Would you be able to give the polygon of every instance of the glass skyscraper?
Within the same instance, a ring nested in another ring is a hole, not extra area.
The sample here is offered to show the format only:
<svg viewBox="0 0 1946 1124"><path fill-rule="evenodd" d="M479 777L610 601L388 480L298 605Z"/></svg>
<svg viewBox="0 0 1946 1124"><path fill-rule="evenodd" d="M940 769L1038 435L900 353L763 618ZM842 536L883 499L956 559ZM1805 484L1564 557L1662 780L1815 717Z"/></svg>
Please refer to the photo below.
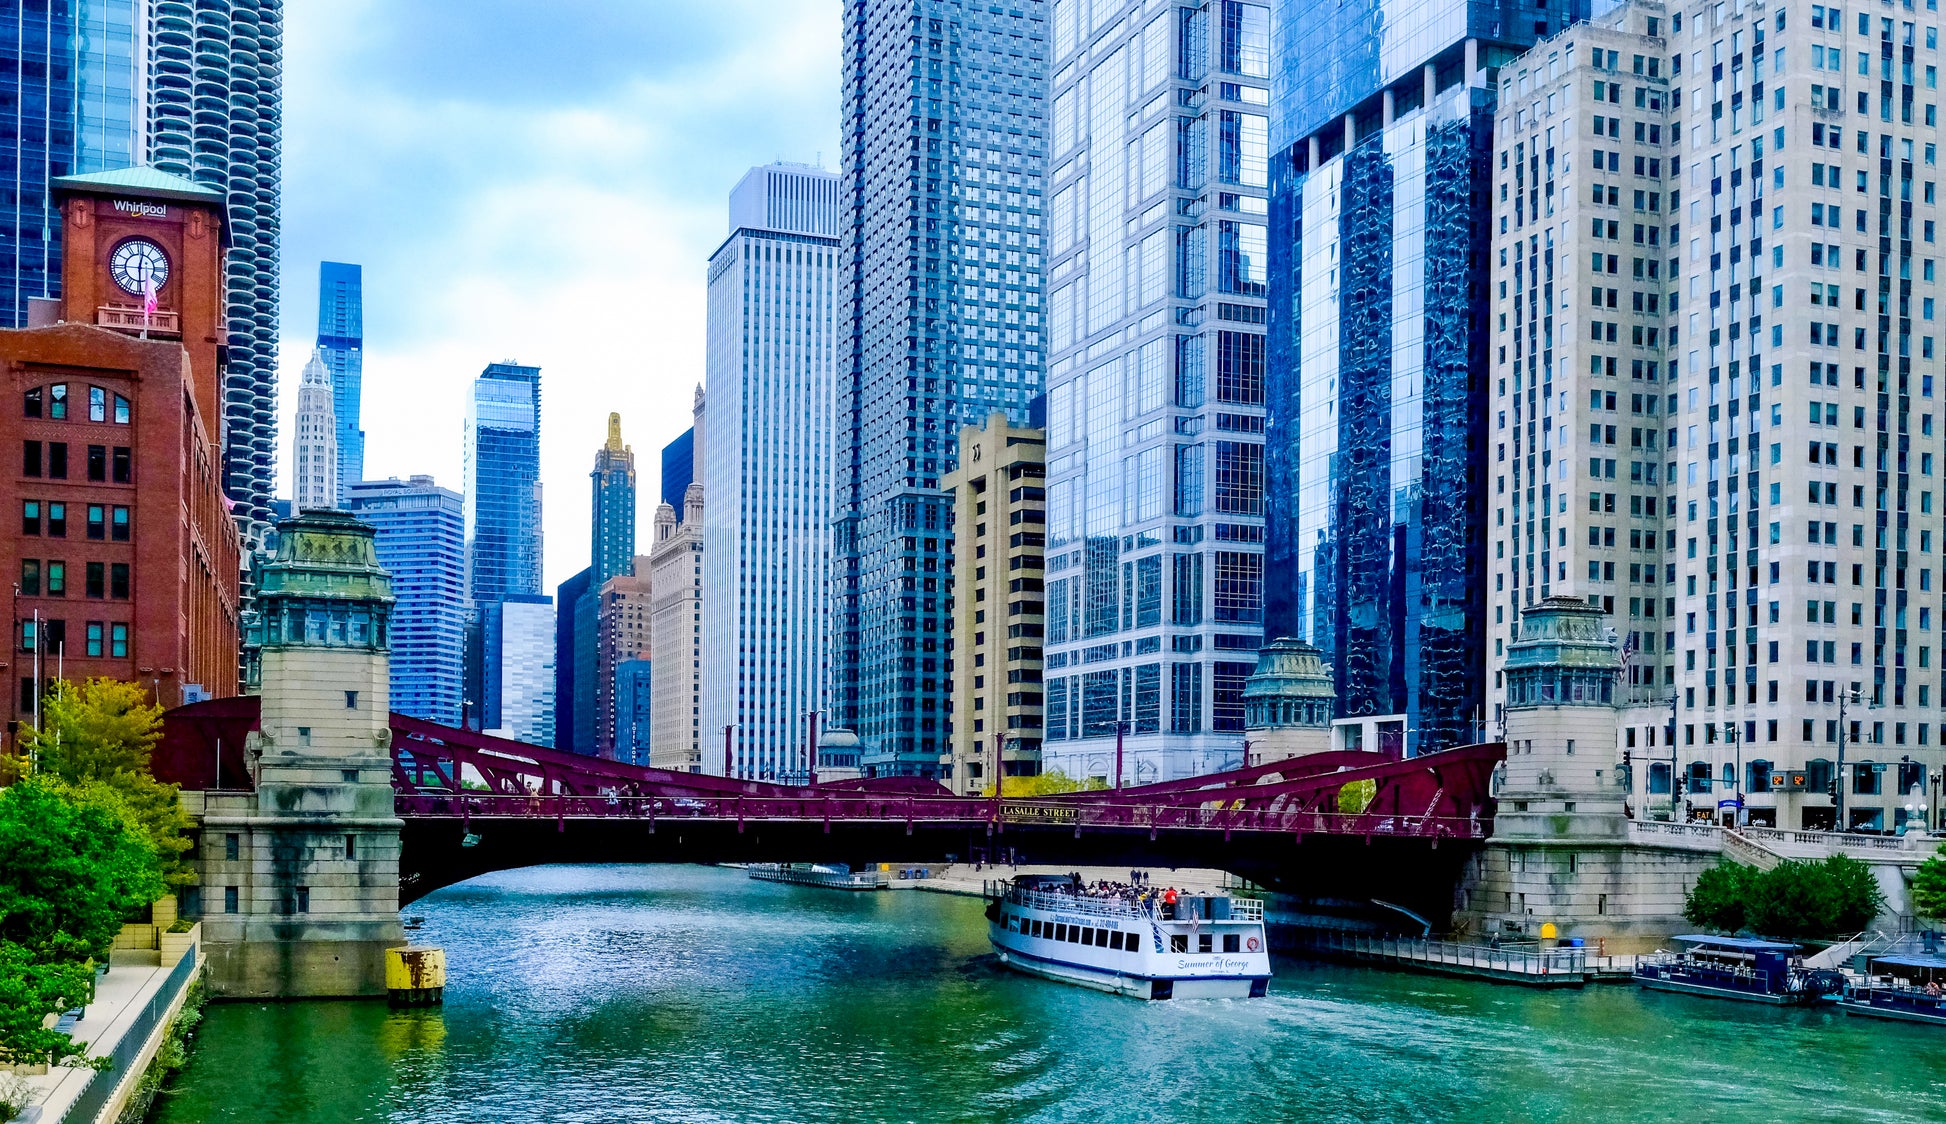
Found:
<svg viewBox="0 0 1946 1124"><path fill-rule="evenodd" d="M25 327L27 298L59 296L60 222L48 187L51 178L123 168L140 163L144 151L148 30L139 17L145 6L138 0L20 0L0 15L0 188L0 327Z"/></svg>
<svg viewBox="0 0 1946 1124"><path fill-rule="evenodd" d="M464 505L459 493L436 486L431 476L415 475L411 479L357 482L341 498L346 509L377 529L376 544L380 565L392 574L396 603L392 616L390 673L392 709L401 713L451 726L460 725L461 684L467 605L465 590Z"/></svg>
<svg viewBox="0 0 1946 1124"><path fill-rule="evenodd" d="M224 412L226 492L247 542L259 542L271 516L277 435L282 129L283 0L146 0L150 19L147 136L150 162L158 168L225 192L228 236L226 306L228 319Z"/></svg>
<svg viewBox="0 0 1946 1124"><path fill-rule="evenodd" d="M479 605L509 596L539 594L542 577L541 485L539 473L540 368L506 362L489 364L475 382L469 403L464 437L465 515L468 596Z"/></svg>
<svg viewBox="0 0 1946 1124"><path fill-rule="evenodd" d="M838 176L809 166L775 164L750 170L730 195L730 236L710 258L705 389L713 407L704 414L703 490L709 500L704 519L702 729L715 732L733 724L733 763L739 777L808 780L811 712L825 708L831 493L820 485L832 477L836 377L840 348L838 245L841 212Z"/></svg>
<svg viewBox="0 0 1946 1124"><path fill-rule="evenodd" d="M1499 65L1588 12L1588 3L1351 0L1343 5L1284 0L1278 8L1271 62L1275 107L1268 246L1271 287L1265 469L1269 503L1265 634L1301 638L1323 649L1335 675L1339 716L1378 719L1379 748L1419 753L1478 740L1486 723L1479 657L1486 643L1488 248L1495 79Z"/></svg>
<svg viewBox="0 0 1946 1124"><path fill-rule="evenodd" d="M341 497L352 484L363 480L364 446L361 409L362 389L362 267L358 264L320 262L318 331L316 345L320 358L331 373L333 405L336 419L337 490Z"/></svg>
<svg viewBox="0 0 1946 1124"><path fill-rule="evenodd" d="M551 597L524 594L510 596L482 607L481 616L485 665L482 730L491 735L551 748L555 741L555 612Z"/></svg>
<svg viewBox="0 0 1946 1124"><path fill-rule="evenodd" d="M1043 768L1112 782L1118 729L1125 735L1127 783L1175 779L1242 764L1243 688L1262 640L1263 596L1266 229L1269 101L1269 8L1236 0L1194 5L1057 2L1053 5L1054 88L1050 179L1045 714Z"/></svg>
<svg viewBox="0 0 1946 1124"><path fill-rule="evenodd" d="M596 589L613 577L632 572L635 555L637 498L634 453L621 441L620 414L610 413L606 441L597 451L592 472L591 559L591 588Z"/></svg>
<svg viewBox="0 0 1946 1124"><path fill-rule="evenodd" d="M953 0L846 0L844 22L841 310L832 589L831 725L856 729L871 774L939 775L950 726L951 498L938 484L951 465L957 427L1001 408L1019 425L1042 382L1042 237L1047 55L1045 0L1019 0L1004 7Z"/></svg>

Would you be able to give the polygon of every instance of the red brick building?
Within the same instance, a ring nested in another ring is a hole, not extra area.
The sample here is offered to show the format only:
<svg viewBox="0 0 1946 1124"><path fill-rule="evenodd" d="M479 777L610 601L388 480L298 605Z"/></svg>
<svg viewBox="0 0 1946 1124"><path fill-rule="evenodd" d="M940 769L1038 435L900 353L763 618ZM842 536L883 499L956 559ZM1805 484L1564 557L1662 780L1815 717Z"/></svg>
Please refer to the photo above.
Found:
<svg viewBox="0 0 1946 1124"><path fill-rule="evenodd" d="M43 678L104 676L150 683L160 704L173 707L197 691L216 698L237 694L241 544L222 492L220 448L223 262L222 194L149 168L56 179L63 201L65 259L61 302L32 309L29 329L0 331L0 368L6 388L0 412L0 518L9 521L0 566L14 587L8 718L25 721L34 710L36 650Z"/></svg>

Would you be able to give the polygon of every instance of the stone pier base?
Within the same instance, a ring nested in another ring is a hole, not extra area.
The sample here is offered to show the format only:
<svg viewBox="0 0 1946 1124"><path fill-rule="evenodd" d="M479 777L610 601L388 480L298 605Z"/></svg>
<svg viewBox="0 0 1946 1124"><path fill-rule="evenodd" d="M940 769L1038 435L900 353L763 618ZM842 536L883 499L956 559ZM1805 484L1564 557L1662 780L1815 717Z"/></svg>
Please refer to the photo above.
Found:
<svg viewBox="0 0 1946 1124"><path fill-rule="evenodd" d="M1666 849L1624 843L1564 842L1535 843L1492 841L1472 860L1460 890L1454 926L1470 938L1539 939L1544 925L1553 924L1557 939L1580 938L1614 955L1646 951L1665 945L1668 936L1692 928L1683 918L1683 902L1699 875L1722 860L1718 854L1682 849Z"/></svg>

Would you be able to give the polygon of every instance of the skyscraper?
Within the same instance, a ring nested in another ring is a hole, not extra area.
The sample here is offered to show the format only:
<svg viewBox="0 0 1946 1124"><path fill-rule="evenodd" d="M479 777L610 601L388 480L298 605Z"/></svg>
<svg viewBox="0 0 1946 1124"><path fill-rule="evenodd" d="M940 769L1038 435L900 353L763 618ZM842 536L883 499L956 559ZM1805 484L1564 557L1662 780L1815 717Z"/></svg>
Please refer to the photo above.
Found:
<svg viewBox="0 0 1946 1124"><path fill-rule="evenodd" d="M1119 730L1125 746L1125 782L1168 780L1242 764L1243 691L1262 639L1264 472L1266 238L1270 12L1264 4L1221 0L1205 7L1061 4L1052 19L1054 71L1050 193L1045 766L1074 776L1112 779Z"/></svg>
<svg viewBox="0 0 1946 1124"><path fill-rule="evenodd" d="M651 579L650 644L653 654L653 703L650 765L684 771L704 771L704 738L700 720L703 686L701 622L705 602L703 576L704 492L700 483L687 486L681 519L667 503L657 506L649 564ZM722 756L712 753L707 772L722 773L724 768ZM722 731L711 731L711 745Z"/></svg>
<svg viewBox="0 0 1946 1124"><path fill-rule="evenodd" d="M1594 25L1572 28L1501 68L1495 156L1492 553L1485 592L1493 608L1488 691L1516 708L1513 616L1552 595L1594 604L1620 650L1621 746L1630 805L1641 814L1788 828L1894 832L1928 823L1928 780L1942 765L1934 644L1946 527L1937 503L1939 374L1937 35L1924 18L1884 8L1674 7L1638 0ZM1557 299L1536 303L1533 292L1552 281Z"/></svg>
<svg viewBox="0 0 1946 1124"><path fill-rule="evenodd" d="M515 593L484 606L480 612L485 661L482 728L488 734L551 748L555 741L555 611L550 597Z"/></svg>
<svg viewBox="0 0 1946 1124"><path fill-rule="evenodd" d="M0 167L7 170L7 190L0 198L0 328L26 327L28 298L58 296L61 272L60 220L49 184L55 177L130 167L143 161L146 125L148 29L140 17L142 0L21 0L0 23Z"/></svg>
<svg viewBox="0 0 1946 1124"><path fill-rule="evenodd" d="M696 480L694 444L695 434L692 427L664 446L661 454L660 501L673 507L680 506L688 485Z"/></svg>
<svg viewBox="0 0 1946 1124"><path fill-rule="evenodd" d="M706 365L708 396L720 406L707 412L702 488L709 501L704 528L704 659L709 660L702 723L710 731L734 724L735 772L744 777L808 778L812 714L825 708L831 494L805 482L831 479L838 335L839 177L807 166L776 164L750 170L730 196L731 235L710 258Z"/></svg>
<svg viewBox="0 0 1946 1124"><path fill-rule="evenodd" d="M1419 753L1480 738L1486 718L1478 655L1486 642L1488 427L1488 252L1495 71L1538 39L1588 14L1587 0L1546 7L1521 1L1493 5L1440 0L1394 9L1369 0L1339 6L1281 0L1270 62L1276 134L1272 140L1266 442L1266 571L1283 576L1267 585L1265 634L1315 643L1333 670L1340 716L1373 719L1380 748ZM1223 0L1212 19L1249 18L1244 4Z"/></svg>
<svg viewBox="0 0 1946 1124"><path fill-rule="evenodd" d="M1044 372L1041 318L1045 91L1049 73L1043 0L1026 0L1003 7L952 0L847 0L844 19L841 333L832 584L831 725L855 730L863 743L865 768L877 774L938 775L950 725L951 502L938 483L952 465L954 428L999 408L1021 425Z"/></svg>
<svg viewBox="0 0 1946 1124"><path fill-rule="evenodd" d="M539 472L540 368L503 362L488 365L474 384L466 419L464 454L468 595L478 605L511 595L539 593L542 577L541 487Z"/></svg>
<svg viewBox="0 0 1946 1124"><path fill-rule="evenodd" d="M465 579L464 504L458 492L436 486L431 476L413 475L408 482L397 480L355 482L342 498L344 508L375 528L379 564L392 575L396 599L391 624L391 697L394 711L451 726L459 726L467 605Z"/></svg>
<svg viewBox="0 0 1946 1124"><path fill-rule="evenodd" d="M638 718L646 730L651 648L652 583L650 558L638 555L631 572L613 577L598 590L594 680L594 744L599 755L632 761L634 748L639 747L646 762L648 747L646 736L634 742L630 731ZM624 668L631 667L641 681L632 685L623 681ZM639 716L630 708L641 707Z"/></svg>
<svg viewBox="0 0 1946 1124"><path fill-rule="evenodd" d="M592 472L591 567L593 571L591 587L596 589L613 577L631 572L635 556L636 534L636 485L633 449L621 443L620 414L610 413L606 442L597 451Z"/></svg>
<svg viewBox="0 0 1946 1124"><path fill-rule="evenodd" d="M362 423L362 266L355 264L320 262L319 307L317 349L326 367L330 370L336 420L337 486L341 496L351 484L363 480L364 438Z"/></svg>
<svg viewBox="0 0 1946 1124"><path fill-rule="evenodd" d="M593 718L595 707L595 648L597 637L592 619L598 604L592 582L593 568L585 568L557 586L554 625L554 697L556 701L554 727L555 747L575 752L593 753L597 747Z"/></svg>
<svg viewBox="0 0 1946 1124"><path fill-rule="evenodd" d="M293 454L293 504L296 511L337 508L339 502L337 441L338 429L334 412L332 376L319 352L315 351L302 370L292 444Z"/></svg>
<svg viewBox="0 0 1946 1124"><path fill-rule="evenodd" d="M149 160L157 167L227 193L228 252L225 431L226 489L247 542L258 543L268 523L275 476L281 208L283 0L148 0L150 24L148 132Z"/></svg>

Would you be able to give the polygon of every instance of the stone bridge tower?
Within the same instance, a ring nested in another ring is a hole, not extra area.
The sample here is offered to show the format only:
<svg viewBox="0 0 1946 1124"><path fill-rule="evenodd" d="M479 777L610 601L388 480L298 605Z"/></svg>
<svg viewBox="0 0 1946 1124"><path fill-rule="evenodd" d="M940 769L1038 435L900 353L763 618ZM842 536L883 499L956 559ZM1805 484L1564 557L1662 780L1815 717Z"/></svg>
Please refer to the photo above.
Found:
<svg viewBox="0 0 1946 1124"><path fill-rule="evenodd" d="M260 728L247 742L256 782L256 792L211 805L204 818L201 861L212 986L218 995L244 997L385 995L384 949L405 943L397 910L401 820L395 815L391 782L388 635L393 599L390 576L376 562L373 528L341 512L309 511L279 524L277 559L263 568L255 617L248 626L249 674L262 700Z"/></svg>

